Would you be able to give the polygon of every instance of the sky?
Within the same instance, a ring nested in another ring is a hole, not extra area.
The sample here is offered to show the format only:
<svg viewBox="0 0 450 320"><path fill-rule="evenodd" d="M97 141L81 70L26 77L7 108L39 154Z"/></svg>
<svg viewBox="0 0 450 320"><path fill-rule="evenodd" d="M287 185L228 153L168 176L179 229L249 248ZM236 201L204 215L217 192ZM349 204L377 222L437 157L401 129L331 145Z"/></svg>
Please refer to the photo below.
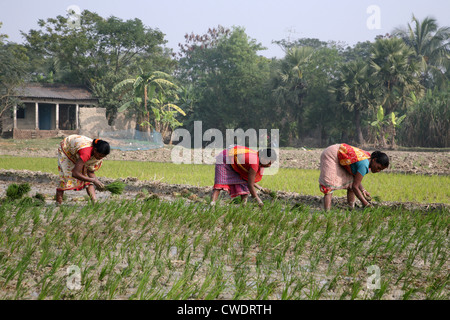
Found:
<svg viewBox="0 0 450 320"><path fill-rule="evenodd" d="M0 22L4 23L0 30L0 34L7 34L10 42L23 43L22 31L26 33L32 29L39 29L37 22L41 19L54 18L59 15L67 16L69 7L78 10L88 10L106 18L114 16L124 20L138 18L149 28L158 29L165 34L166 46L177 52L179 43L184 43L185 33L205 34L208 29L221 25L227 28L235 26L243 27L249 37L260 43L267 49L258 53L264 56L281 58L285 55L280 47L272 42L284 39L293 41L302 38L316 38L322 41L339 41L351 46L358 42L373 41L377 35L389 34L395 27L405 27L410 23L413 14L420 20L428 16L435 18L440 26L450 26L450 0L307 0L135 0L0 0Z"/></svg>

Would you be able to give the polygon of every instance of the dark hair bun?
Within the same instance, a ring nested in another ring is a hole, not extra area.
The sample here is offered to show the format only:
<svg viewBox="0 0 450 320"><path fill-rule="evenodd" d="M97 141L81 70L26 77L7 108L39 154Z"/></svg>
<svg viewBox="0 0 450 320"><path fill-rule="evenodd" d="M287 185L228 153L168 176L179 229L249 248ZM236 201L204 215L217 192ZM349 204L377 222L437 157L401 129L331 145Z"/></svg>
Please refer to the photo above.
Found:
<svg viewBox="0 0 450 320"><path fill-rule="evenodd" d="M272 161L276 161L277 159L277 155L275 151L271 148L265 148L267 149L260 150L259 153L260 157L267 159L270 159Z"/></svg>
<svg viewBox="0 0 450 320"><path fill-rule="evenodd" d="M103 140L97 139L96 138L93 142L93 146L97 152L101 153L99 154L108 155L110 152L110 147L109 143Z"/></svg>
<svg viewBox="0 0 450 320"><path fill-rule="evenodd" d="M378 163L382 165L382 166L387 168L389 165L389 157L384 153L380 151L374 151L371 155L371 159L375 159Z"/></svg>

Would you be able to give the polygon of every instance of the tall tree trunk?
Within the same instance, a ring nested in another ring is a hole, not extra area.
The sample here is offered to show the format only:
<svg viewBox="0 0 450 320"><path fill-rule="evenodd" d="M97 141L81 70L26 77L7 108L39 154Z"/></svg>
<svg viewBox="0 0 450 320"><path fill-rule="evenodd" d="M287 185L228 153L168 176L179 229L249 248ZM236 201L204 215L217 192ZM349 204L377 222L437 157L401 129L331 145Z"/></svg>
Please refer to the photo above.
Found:
<svg viewBox="0 0 450 320"><path fill-rule="evenodd" d="M386 134L386 129L382 126L381 126L379 134L380 136L381 144L381 148L386 149L387 147Z"/></svg>
<svg viewBox="0 0 450 320"><path fill-rule="evenodd" d="M357 107L356 109L355 107L354 112L355 117L354 117L356 133L357 143L360 144L360 145L365 143L362 132L361 125L361 118L360 111Z"/></svg>
<svg viewBox="0 0 450 320"><path fill-rule="evenodd" d="M395 140L396 134L396 130L394 125L392 125L392 135L391 144L391 148L395 150L396 149L397 149L396 141Z"/></svg>

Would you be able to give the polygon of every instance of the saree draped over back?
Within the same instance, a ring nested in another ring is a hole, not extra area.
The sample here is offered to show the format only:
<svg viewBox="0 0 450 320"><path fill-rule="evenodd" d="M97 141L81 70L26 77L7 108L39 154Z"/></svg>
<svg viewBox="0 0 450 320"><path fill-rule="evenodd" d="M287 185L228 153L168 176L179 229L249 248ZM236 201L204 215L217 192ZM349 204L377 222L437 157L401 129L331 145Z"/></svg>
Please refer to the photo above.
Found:
<svg viewBox="0 0 450 320"><path fill-rule="evenodd" d="M351 187L353 180L353 176L350 165L357 162L367 159L370 159L370 153L344 143L342 144L337 144L330 146L323 151L320 158L320 172L319 183L321 192L325 194L331 193L335 190L344 189Z"/></svg>
<svg viewBox="0 0 450 320"><path fill-rule="evenodd" d="M235 146L224 150L216 157L214 189L219 189L226 190L230 195L233 198L240 195L245 195L250 193L248 187L248 173L250 168L253 168L256 172L255 182L262 180L263 168L259 168L259 159L256 151L245 147Z"/></svg>
<svg viewBox="0 0 450 320"><path fill-rule="evenodd" d="M256 173L255 182L259 182L262 178L263 169L259 165L259 161L258 152L246 147L239 146L235 146L228 151L228 155L231 160L231 167L240 175L242 179L248 181L248 173L250 168L254 169Z"/></svg>
<svg viewBox="0 0 450 320"><path fill-rule="evenodd" d="M91 184L91 183L79 180L72 177L72 171L75 166L75 164L80 158L79 151L88 148L92 148L92 144L93 140L87 137L79 135L71 135L63 139L58 149L58 161L59 185L58 190L81 190ZM84 164L83 173L85 176L89 172L95 172L102 166L102 160L98 160L92 155Z"/></svg>
<svg viewBox="0 0 450 320"><path fill-rule="evenodd" d="M352 164L363 160L370 159L370 153L358 148L350 146L350 145L343 143L344 144L340 144L338 152L338 157L340 165L344 167L351 175L352 173L350 166Z"/></svg>

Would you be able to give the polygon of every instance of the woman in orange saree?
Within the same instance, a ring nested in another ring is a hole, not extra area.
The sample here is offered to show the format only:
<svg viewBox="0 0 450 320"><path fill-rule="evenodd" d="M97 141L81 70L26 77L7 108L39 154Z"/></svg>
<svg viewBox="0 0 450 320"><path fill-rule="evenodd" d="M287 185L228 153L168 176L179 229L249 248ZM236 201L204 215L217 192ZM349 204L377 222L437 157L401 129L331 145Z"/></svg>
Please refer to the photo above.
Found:
<svg viewBox="0 0 450 320"><path fill-rule="evenodd" d="M247 201L249 193L255 198L261 208L263 204L256 191L255 188L267 192L269 191L256 184L262 179L264 168L270 167L272 163L276 160L276 154L271 148L260 151L256 151L246 147L240 146L235 146L224 150L216 157L215 174L215 180L213 190L211 206L215 204L221 190L227 191L232 198L240 196L244 205Z"/></svg>
<svg viewBox="0 0 450 320"><path fill-rule="evenodd" d="M319 182L320 190L324 195L324 209L328 211L331 207L332 194L334 190L343 189L347 189L347 202L352 209L355 204L355 197L359 199L364 207L368 206L369 202L365 199L370 197L370 195L361 184L363 178L369 171L376 173L386 169L389 165L389 158L384 152L377 151L370 153L361 149L343 143L330 146L323 151L320 158L320 173Z"/></svg>
<svg viewBox="0 0 450 320"><path fill-rule="evenodd" d="M99 181L94 172L99 170L102 164L102 159L110 153L110 147L108 142L98 139L94 140L90 138L80 135L70 135L63 139L58 149L58 161L59 185L56 191L56 203L61 204L63 200L64 191L69 190L74 190L78 191L86 188L88 195L94 203L96 199L94 184L100 190L104 189L104 185Z"/></svg>

